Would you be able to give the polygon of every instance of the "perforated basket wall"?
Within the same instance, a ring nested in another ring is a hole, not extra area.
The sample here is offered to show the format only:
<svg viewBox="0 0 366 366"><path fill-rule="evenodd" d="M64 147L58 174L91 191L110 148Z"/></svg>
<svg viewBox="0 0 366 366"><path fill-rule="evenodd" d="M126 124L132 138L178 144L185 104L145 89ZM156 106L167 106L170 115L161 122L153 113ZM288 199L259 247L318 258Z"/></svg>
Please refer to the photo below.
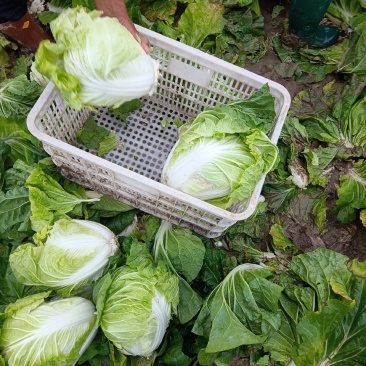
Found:
<svg viewBox="0 0 366 366"><path fill-rule="evenodd" d="M126 123L115 116L107 113L107 109L100 109L92 114L98 124L116 133L121 137L122 143L120 147L101 158L94 151L90 151L77 143L75 135L92 112L87 109L76 111L67 106L56 87L51 82L46 88L28 116L27 122L30 132L42 141L44 147L65 177L99 193L106 194L120 201L181 226L187 227L207 237L216 237L238 221L248 218L254 211L258 201L265 177L258 184L250 199L227 210L223 210L214 206L159 183L161 171L167 156L177 139L177 131L173 121L175 117L184 122L194 117L200 112L217 104L226 103L234 99L247 98L264 84L268 83L276 105L276 124L270 136L273 142L277 143L290 103L290 95L283 86L212 56L140 27L139 31L149 38L151 46L151 56L159 62L160 74L158 87L153 96L142 99L144 106L129 116ZM162 120L170 122L166 129L162 127Z"/></svg>

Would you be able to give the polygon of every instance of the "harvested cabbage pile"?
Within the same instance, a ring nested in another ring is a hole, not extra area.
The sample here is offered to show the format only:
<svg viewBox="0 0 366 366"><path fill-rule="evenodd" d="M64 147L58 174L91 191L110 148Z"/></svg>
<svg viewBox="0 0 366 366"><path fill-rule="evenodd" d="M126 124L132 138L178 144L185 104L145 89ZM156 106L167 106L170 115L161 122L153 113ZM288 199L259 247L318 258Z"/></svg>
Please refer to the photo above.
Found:
<svg viewBox="0 0 366 366"><path fill-rule="evenodd" d="M146 95L150 95L154 92L157 79L157 63L148 55L144 51L138 42L131 34L117 19L108 17L101 17L102 12L98 11L87 12L82 6L68 9L50 23L51 30L56 43L42 41L35 55L35 68L42 74L51 80L60 90L65 100L72 108L79 109L83 107L112 107L116 108L123 103Z"/></svg>
<svg viewBox="0 0 366 366"><path fill-rule="evenodd" d="M261 177L273 169L277 160L278 152L277 148L266 135L273 126L275 116L274 105L274 99L269 92L269 86L265 85L248 99L233 102L226 105L220 105L200 113L197 117L186 124L181 128L179 138L170 153L163 167L161 182L169 186L219 207L226 209L236 203L243 202L250 197Z"/></svg>

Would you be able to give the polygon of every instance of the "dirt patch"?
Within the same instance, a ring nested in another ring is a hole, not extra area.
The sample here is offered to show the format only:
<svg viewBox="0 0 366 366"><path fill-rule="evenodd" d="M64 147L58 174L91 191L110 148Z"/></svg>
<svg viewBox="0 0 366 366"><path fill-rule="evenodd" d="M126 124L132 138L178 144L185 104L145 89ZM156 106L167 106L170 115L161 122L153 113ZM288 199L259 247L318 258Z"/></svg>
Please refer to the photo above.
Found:
<svg viewBox="0 0 366 366"><path fill-rule="evenodd" d="M356 257L363 261L366 260L366 229L359 220L348 224L344 224L337 220L336 216L332 211L335 206L337 198L337 187L339 183L339 177L344 168L345 161L340 160L333 162L333 172L331 180L329 184L324 191L328 196L327 202L329 206L326 225L321 230L317 227L311 214L309 214L309 206L311 199L316 198L304 193L295 198L289 210L279 215L281 223L284 228L286 236L297 246L303 251L309 251L321 247L331 249L346 255L352 258ZM245 68L273 81L277 82L287 88L292 98L303 90L320 89L323 85L331 80L337 79L337 75L329 75L321 82L317 83L301 84L292 78L286 79L280 76L275 70L274 65L280 62L279 58L273 50L269 49L263 58L254 64L247 63ZM259 2L264 20L266 37L270 39L277 34L282 36L287 35L286 27L289 11L289 2L284 0L260 0ZM274 7L278 5L284 7L277 18L272 19L272 12ZM264 242L269 240L267 236Z"/></svg>
<svg viewBox="0 0 366 366"><path fill-rule="evenodd" d="M292 98L298 93L303 90L307 90L312 87L307 84L300 84L293 79L284 79L274 70L274 65L280 62L279 58L269 44L269 48L264 57L254 64L250 63L246 64L245 68L268 79L272 80L286 87ZM288 1L274 0L276 1L266 0L259 1L262 14L264 18L264 27L266 38L270 40L274 36L277 34L281 35L286 33L286 26L289 10L289 6ZM272 11L275 6L282 6L284 8L275 19L272 19Z"/></svg>
<svg viewBox="0 0 366 366"><path fill-rule="evenodd" d="M366 228L361 224L360 220L345 224L340 222L337 218L334 210L336 206L337 194L337 188L341 172L346 168L347 163L341 160L335 160L333 163L333 173L328 186L320 194L326 194L328 211L325 226L320 229L317 227L313 217L310 212L311 200L318 197L316 195L310 196L305 194L301 194L296 197L292 203L289 210L280 215L280 220L287 236L298 248L305 252L321 247L336 251L346 255L352 259L357 257L362 261L366 261Z"/></svg>
<svg viewBox="0 0 366 366"><path fill-rule="evenodd" d="M300 83L293 78L284 78L275 71L274 65L279 64L280 60L277 55L272 49L270 40L276 35L280 35L282 39L290 36L287 31L287 27L289 11L289 2L285 0L259 0L259 3L264 20L264 29L267 40L269 40L269 48L264 57L254 64L248 62L245 66L246 69L278 83L284 86L289 92L292 98L297 95L300 91L312 89L318 89L328 82L335 78L335 75L330 75L320 82L314 83ZM272 13L275 6L284 7L275 18L272 18Z"/></svg>

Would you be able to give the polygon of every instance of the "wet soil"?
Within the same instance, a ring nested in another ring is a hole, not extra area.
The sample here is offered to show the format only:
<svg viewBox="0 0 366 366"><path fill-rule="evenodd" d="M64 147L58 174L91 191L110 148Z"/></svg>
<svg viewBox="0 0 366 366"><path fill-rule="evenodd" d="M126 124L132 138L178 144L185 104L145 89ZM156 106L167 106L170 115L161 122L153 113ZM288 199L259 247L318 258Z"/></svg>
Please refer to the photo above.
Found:
<svg viewBox="0 0 366 366"><path fill-rule="evenodd" d="M366 261L366 229L359 220L348 224L341 223L332 212L332 209L335 205L337 198L336 192L339 181L339 176L342 169L342 160L334 162L333 174L329 185L324 189L328 196L327 202L329 206L326 225L321 231L317 228L311 215L307 215L306 210L308 205L309 195L299 195L295 200L291 206L291 211L284 212L279 215L281 224L284 228L286 236L302 251L309 251L321 247L328 248L346 255L351 258L357 257L362 261ZM326 83L333 79L337 78L337 75L328 75L326 79L319 83L300 84L292 78L285 79L276 72L273 65L280 62L279 58L271 48L263 58L254 64L248 63L245 68L276 82L286 87L292 98L298 93L303 90L320 89ZM288 18L289 6L289 2L285 0L259 0L260 5L265 24L265 31L266 37L271 37L278 33L283 37L287 37L286 24ZM275 5L283 6L285 9L281 11L278 17L272 20L272 12ZM269 240L267 236L262 244Z"/></svg>

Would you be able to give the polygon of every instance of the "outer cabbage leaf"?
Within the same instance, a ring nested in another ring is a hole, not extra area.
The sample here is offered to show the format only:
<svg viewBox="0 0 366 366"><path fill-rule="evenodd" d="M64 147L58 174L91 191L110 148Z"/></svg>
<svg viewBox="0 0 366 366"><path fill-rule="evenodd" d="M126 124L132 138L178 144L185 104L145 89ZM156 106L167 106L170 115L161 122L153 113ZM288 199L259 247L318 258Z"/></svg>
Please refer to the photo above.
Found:
<svg viewBox="0 0 366 366"><path fill-rule="evenodd" d="M151 21L155 21L159 19L162 20L167 20L170 16L175 14L177 7L177 0L173 0L165 1L159 0L161 1L146 2L141 5L141 12Z"/></svg>
<svg viewBox="0 0 366 366"><path fill-rule="evenodd" d="M307 133L309 138L314 139L332 144L337 144L341 139L340 132L334 120L330 118L323 119L311 117L306 119L301 123L306 127Z"/></svg>
<svg viewBox="0 0 366 366"><path fill-rule="evenodd" d="M154 93L157 77L157 64L150 56L145 53L140 45L127 29L115 18L101 17L101 12L94 10L89 13L81 7L77 7L66 10L50 23L51 30L56 42L42 41L35 56L35 66L38 71L50 79L60 90L65 100L72 107L78 110L82 107L111 106L116 108L124 102L150 94Z"/></svg>
<svg viewBox="0 0 366 366"><path fill-rule="evenodd" d="M41 93L42 89L36 82L28 80L24 74L9 80L3 81L0 85L0 117L7 118L17 116L27 116L27 115L37 100Z"/></svg>
<svg viewBox="0 0 366 366"><path fill-rule="evenodd" d="M349 25L352 18L358 16L364 11L361 4L359 0L333 0L329 6L327 12L340 19Z"/></svg>
<svg viewBox="0 0 366 366"><path fill-rule="evenodd" d="M102 156L115 149L121 141L119 136L114 132L110 131L103 127L98 125L96 121L92 118L88 118L83 126L83 128L76 133L77 141L85 146L89 149L96 149L98 153L98 156Z"/></svg>
<svg viewBox="0 0 366 366"><path fill-rule="evenodd" d="M319 230L323 230L325 227L327 219L327 210L328 212L327 201L328 195L324 195L317 199L316 199L312 208L312 213L316 225Z"/></svg>
<svg viewBox="0 0 366 366"><path fill-rule="evenodd" d="M364 333L366 322L364 314L366 304L365 279L355 278L349 270L349 261L348 257L327 249L317 249L317 250L296 256L291 263L291 272L282 277L280 282L285 288L280 299L281 319L281 328L277 331L272 331L264 345L264 350L270 352L272 358L277 361L281 361L290 366L297 366L354 365L362 366L365 358ZM302 279L300 283L294 275Z"/></svg>
<svg viewBox="0 0 366 366"><path fill-rule="evenodd" d="M32 226L35 231L39 231L48 224L55 214L61 215L66 214L74 210L78 207L80 208L82 203L87 202L94 202L99 200L99 198L87 198L83 189L78 190L68 191L64 188L68 185L64 182L63 186L50 175L44 172L39 166L32 171L25 184L29 191L29 200L31 204L32 216L31 215Z"/></svg>
<svg viewBox="0 0 366 366"><path fill-rule="evenodd" d="M24 187L16 187L4 193L0 191L0 237L8 235L15 225L22 225L20 224L28 222L31 214L29 196L28 190ZM20 226L16 226L17 229L21 231L19 227Z"/></svg>
<svg viewBox="0 0 366 366"><path fill-rule="evenodd" d="M196 137L209 137L215 134L222 136L226 134L239 133L243 133L253 129L258 129L267 134L273 128L275 116L274 103L274 99L270 92L268 84L266 84L252 94L249 98L229 103L225 105L218 105L212 108L202 112L193 120L186 124L181 128L180 135L184 134L188 128L190 132L189 142Z"/></svg>
<svg viewBox="0 0 366 366"><path fill-rule="evenodd" d="M276 313L278 309L278 300L283 288L266 279L271 275L271 271L258 265L252 264L242 264L233 269L225 278L209 295L206 299L193 327L193 333L204 336L208 341L205 351L209 353L224 351L243 345L258 344L263 343L272 329L278 329L280 325L279 317Z"/></svg>
<svg viewBox="0 0 366 366"><path fill-rule="evenodd" d="M222 31L226 22L223 16L225 8L221 3L213 3L206 1L195 3L189 4L179 20L177 29L179 33L181 42L193 47L199 48L206 37L212 34L220 34Z"/></svg>
<svg viewBox="0 0 366 366"><path fill-rule="evenodd" d="M195 316L201 307L202 301L200 297L191 287L188 283L193 281L197 276L202 267L205 254L205 247L200 239L187 229L174 226L166 221L162 221L155 237L153 249L153 253L155 261L162 260L170 270L178 276L179 280L179 301L177 309L178 317L182 324L187 322Z"/></svg>
<svg viewBox="0 0 366 366"><path fill-rule="evenodd" d="M291 268L302 280L313 288L317 295L319 309L321 309L328 301L331 297L332 292L336 292L335 289L336 284L346 288L351 278L351 274L346 265L349 258L336 252L324 249L317 249L317 250L294 257L291 263ZM347 295L343 294L344 297L350 299Z"/></svg>
<svg viewBox="0 0 366 366"><path fill-rule="evenodd" d="M94 304L89 300L79 297L55 300L48 302L44 301L49 294L49 292L24 297L5 308L4 321L1 328L0 341L0 349L8 365L32 365L36 366L49 365L74 365L93 339L97 330Z"/></svg>
<svg viewBox="0 0 366 366"><path fill-rule="evenodd" d="M357 74L364 82L366 78L366 22L363 22L356 27L355 26L354 32L351 33L350 38L349 45L343 56L339 61L338 70L347 73L352 73Z"/></svg>
<svg viewBox="0 0 366 366"><path fill-rule="evenodd" d="M247 60L254 63L264 55L268 48L268 42L265 41L264 36L264 28L263 17L259 16L255 16L251 10L247 8L236 8L226 11L224 16L227 22L222 33L216 37L215 48L212 52L218 57L239 66L244 66Z"/></svg>
<svg viewBox="0 0 366 366"><path fill-rule="evenodd" d="M337 152L337 147L319 147L315 149L305 149L303 153L304 153L307 163L307 170L309 174L309 182L314 185L319 185L323 187L326 187L330 180L331 176L331 171L326 171L326 169L336 156Z"/></svg>
<svg viewBox="0 0 366 366"><path fill-rule="evenodd" d="M156 235L156 239L154 251L155 260L160 259L164 260L164 255L159 255L159 251L162 250L166 253L175 271L181 274L191 283L197 276L202 267L203 261L205 254L205 247L199 237L195 235L188 229L175 226L166 221L162 221L161 225Z"/></svg>
<svg viewBox="0 0 366 366"><path fill-rule="evenodd" d="M348 118L341 119L340 123L342 132L346 139L348 141L354 145L359 146L364 150L366 150L366 127L364 122L364 118L366 111L366 96L362 99L353 104L349 112Z"/></svg>
<svg viewBox="0 0 366 366"><path fill-rule="evenodd" d="M159 356L159 362L165 365L176 366L187 366L191 365L193 360L184 353L183 350L184 340L182 335L176 328L172 328L167 335L168 337L168 346L166 350L160 358Z"/></svg>
<svg viewBox="0 0 366 366"><path fill-rule="evenodd" d="M274 36L272 42L275 51L282 62L274 65L276 72L285 78L295 77L296 81L300 83L311 83L318 82L324 79L326 75L340 68L339 64L345 53L350 47L348 38L344 38L342 41L324 49L313 49L306 46L299 51L290 48L283 45L279 36Z"/></svg>
<svg viewBox="0 0 366 366"><path fill-rule="evenodd" d="M354 302L343 302L339 300L331 299L327 304L320 312L313 312L305 315L300 321L297 326L297 334L300 338L300 342L293 356L296 366L322 365L326 365L324 354L329 354L328 339L332 339L335 330L347 313L349 313L354 305ZM337 352L338 343L333 352Z"/></svg>
<svg viewBox="0 0 366 366"><path fill-rule="evenodd" d="M306 129L307 136L311 139L319 140L328 144L329 149L328 154L334 147L336 150L336 156L342 158L357 157L362 156L366 148L365 142L366 132L365 124L363 122L363 116L366 108L365 85L357 76L353 76L349 84L329 83L323 88L322 100L329 106L329 110L325 109L321 114L327 113L326 117L322 116L316 117L311 115L310 105L307 113L310 114L302 116L300 109L303 109L304 103L301 99L296 98L298 103L296 114L300 114L302 124ZM318 115L318 111L314 110L313 114Z"/></svg>
<svg viewBox="0 0 366 366"><path fill-rule="evenodd" d="M344 174L341 175L339 188L337 190L338 200L336 201L337 217L341 222L346 223L356 219L356 210L366 208L366 160L359 160Z"/></svg>
<svg viewBox="0 0 366 366"><path fill-rule="evenodd" d="M10 147L10 152L9 157L13 163L19 159L29 163L33 163L47 156L47 155L40 147L39 141L29 133L26 126L24 117L11 116L11 117L7 119L0 117L0 140L1 140Z"/></svg>
<svg viewBox="0 0 366 366"><path fill-rule="evenodd" d="M333 331L332 336L328 337L327 342L327 359L322 360L323 364L328 361L330 366L335 365L340 366L348 363L354 365L361 365L365 362L366 356L366 315L366 283L365 279L353 278L349 287L350 296L355 302L354 308L344 317L341 324Z"/></svg>
<svg viewBox="0 0 366 366"><path fill-rule="evenodd" d="M10 149L10 147L2 141L0 139L0 191L3 190L4 185L5 181L5 162L7 159L9 155Z"/></svg>

